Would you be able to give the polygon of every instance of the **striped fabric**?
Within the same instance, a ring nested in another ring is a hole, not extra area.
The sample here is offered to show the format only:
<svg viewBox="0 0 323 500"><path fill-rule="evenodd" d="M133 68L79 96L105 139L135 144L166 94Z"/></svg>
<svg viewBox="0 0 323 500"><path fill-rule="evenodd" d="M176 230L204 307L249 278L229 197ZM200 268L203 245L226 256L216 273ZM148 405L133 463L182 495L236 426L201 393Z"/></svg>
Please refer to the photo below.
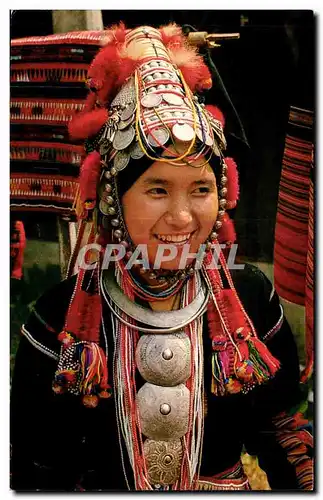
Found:
<svg viewBox="0 0 323 500"><path fill-rule="evenodd" d="M73 203L78 183L79 169L84 149L81 144L72 143L68 137L67 126L73 114L82 111L87 93L85 82L88 68L104 37L104 32L75 32L39 37L22 38L11 41L11 96L10 107L11 141L10 147L11 175L10 191L12 211L47 211L59 213L65 216L74 214Z"/></svg>
<svg viewBox="0 0 323 500"><path fill-rule="evenodd" d="M307 110L291 107L289 116L288 131L286 138L279 193L275 233L274 260L274 280L276 289L281 298L298 305L305 306L306 310L306 366L301 379L304 383L311 375L313 362L313 233L314 222L313 217L314 213L313 160L314 151L313 142L313 113Z"/></svg>
<svg viewBox="0 0 323 500"><path fill-rule="evenodd" d="M305 305L305 281L307 261L308 245L309 201L310 174L313 162L312 128L313 124L313 114L309 111L291 107L288 126L288 132L286 137L278 201L275 235L274 260L274 278L276 291L281 297L291 302L301 305Z"/></svg>
<svg viewBox="0 0 323 500"><path fill-rule="evenodd" d="M284 413L277 416L274 420L274 424L276 428L276 437L278 442L286 452L288 460L295 468L299 489L312 491L314 488L313 451L313 438L310 432L307 430L308 424L307 420L303 419L302 414L297 412L293 417Z"/></svg>

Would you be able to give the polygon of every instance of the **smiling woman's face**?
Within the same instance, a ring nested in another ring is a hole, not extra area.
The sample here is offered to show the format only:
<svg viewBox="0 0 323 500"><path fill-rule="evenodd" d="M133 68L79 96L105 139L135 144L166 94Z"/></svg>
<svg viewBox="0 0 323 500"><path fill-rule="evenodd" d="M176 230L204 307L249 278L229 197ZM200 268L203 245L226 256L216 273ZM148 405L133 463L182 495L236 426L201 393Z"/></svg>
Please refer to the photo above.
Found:
<svg viewBox="0 0 323 500"><path fill-rule="evenodd" d="M182 166L177 166L158 161L154 162L123 196L122 201L125 222L130 236L135 245L146 244L150 264L154 263L159 244L176 244L177 255L173 260L162 263L161 268L171 270L178 269L184 244L188 244L190 252L196 253L199 249L200 245L204 243L211 232L218 213L218 196L215 176L210 166L205 164L205 159L201 158L194 163L194 167L186 165ZM205 165L199 168L198 165Z"/></svg>

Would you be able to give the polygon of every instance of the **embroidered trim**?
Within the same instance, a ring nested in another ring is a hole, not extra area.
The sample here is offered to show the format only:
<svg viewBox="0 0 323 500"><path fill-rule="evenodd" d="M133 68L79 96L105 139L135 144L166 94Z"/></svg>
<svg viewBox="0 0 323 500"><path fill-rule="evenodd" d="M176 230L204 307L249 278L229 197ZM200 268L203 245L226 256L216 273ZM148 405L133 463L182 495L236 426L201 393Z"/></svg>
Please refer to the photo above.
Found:
<svg viewBox="0 0 323 500"><path fill-rule="evenodd" d="M280 329L282 325L284 319L284 315L282 306L280 305L279 305L281 313L281 314L277 323L263 336L262 340L265 342L271 339Z"/></svg>
<svg viewBox="0 0 323 500"><path fill-rule="evenodd" d="M52 359L57 360L59 359L59 355L47 347L42 344L34 338L31 334L25 327L25 325L22 325L21 330L22 334L30 341L30 343L40 351L52 358Z"/></svg>

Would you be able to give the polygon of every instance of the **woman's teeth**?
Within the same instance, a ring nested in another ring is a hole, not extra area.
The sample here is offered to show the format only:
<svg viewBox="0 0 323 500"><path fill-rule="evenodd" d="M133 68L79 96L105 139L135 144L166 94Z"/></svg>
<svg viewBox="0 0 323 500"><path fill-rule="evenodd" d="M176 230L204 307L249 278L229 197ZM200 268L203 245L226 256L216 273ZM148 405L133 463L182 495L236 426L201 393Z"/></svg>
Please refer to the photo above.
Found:
<svg viewBox="0 0 323 500"><path fill-rule="evenodd" d="M183 243L187 242L190 238L192 233L189 233L185 235L163 235L157 234L156 237L160 240L164 242L171 243Z"/></svg>

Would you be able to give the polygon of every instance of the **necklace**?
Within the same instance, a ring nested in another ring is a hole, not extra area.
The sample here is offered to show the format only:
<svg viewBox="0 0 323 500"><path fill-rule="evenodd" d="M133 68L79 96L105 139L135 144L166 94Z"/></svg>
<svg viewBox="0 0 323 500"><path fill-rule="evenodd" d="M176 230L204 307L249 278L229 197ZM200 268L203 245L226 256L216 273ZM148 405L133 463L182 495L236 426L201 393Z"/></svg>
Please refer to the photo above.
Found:
<svg viewBox="0 0 323 500"><path fill-rule="evenodd" d="M171 333L182 329L205 312L209 299L209 293L199 273L198 276L199 288L195 298L189 304L178 310L170 311L162 311L158 312L147 309L130 300L123 292L118 285L111 270L104 270L101 274L101 288L104 299L114 315L123 323L129 327L134 328L130 321L124 318L124 314L120 314L119 311L123 312L130 318L142 324L149 325L148 328L136 324L136 329L146 333Z"/></svg>

